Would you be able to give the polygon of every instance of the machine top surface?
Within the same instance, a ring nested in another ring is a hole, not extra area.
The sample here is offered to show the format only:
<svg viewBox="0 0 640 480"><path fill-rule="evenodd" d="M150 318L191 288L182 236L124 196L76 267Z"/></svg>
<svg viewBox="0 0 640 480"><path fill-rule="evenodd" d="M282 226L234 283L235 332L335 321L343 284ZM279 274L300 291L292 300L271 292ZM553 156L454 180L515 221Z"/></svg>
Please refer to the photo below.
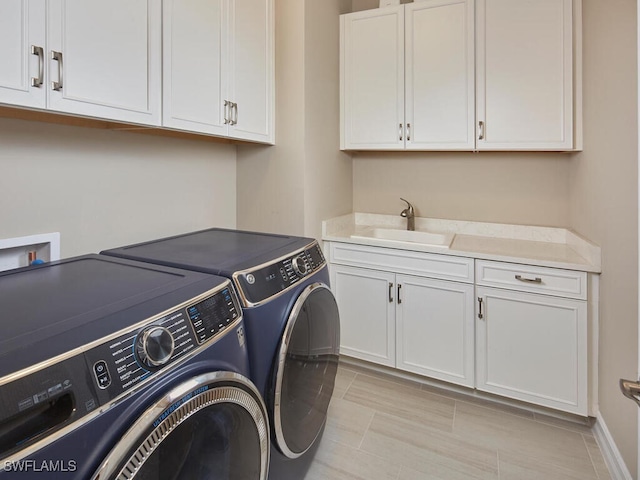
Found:
<svg viewBox="0 0 640 480"><path fill-rule="evenodd" d="M23 268L0 273L0 362L5 368L0 368L0 377L15 368L22 368L92 342L172 308L222 284L225 279L211 275L97 255L88 255L32 267Z"/></svg>
<svg viewBox="0 0 640 480"><path fill-rule="evenodd" d="M309 238L214 228L125 247L104 251L103 254L129 258L216 274L220 274L230 277L233 273L260 265L288 255L313 243L314 239Z"/></svg>

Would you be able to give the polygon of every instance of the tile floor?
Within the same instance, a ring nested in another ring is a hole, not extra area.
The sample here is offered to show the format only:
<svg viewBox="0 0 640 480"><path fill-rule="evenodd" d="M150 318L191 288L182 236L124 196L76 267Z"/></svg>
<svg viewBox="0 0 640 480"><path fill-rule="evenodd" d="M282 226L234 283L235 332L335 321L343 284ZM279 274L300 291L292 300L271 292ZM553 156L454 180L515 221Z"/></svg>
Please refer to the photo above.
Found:
<svg viewBox="0 0 640 480"><path fill-rule="evenodd" d="M327 424L321 445L305 480L461 480L484 479L507 480L558 480L562 479L611 480L606 465L589 426L510 407L498 406L485 401L435 389L431 387L340 364Z"/></svg>

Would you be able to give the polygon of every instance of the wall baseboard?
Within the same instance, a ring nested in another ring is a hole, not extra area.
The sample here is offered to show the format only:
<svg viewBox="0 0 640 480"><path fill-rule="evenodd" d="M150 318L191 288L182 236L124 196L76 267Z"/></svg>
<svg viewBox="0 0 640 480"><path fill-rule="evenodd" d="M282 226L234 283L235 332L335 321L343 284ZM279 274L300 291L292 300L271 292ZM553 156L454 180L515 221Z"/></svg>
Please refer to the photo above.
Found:
<svg viewBox="0 0 640 480"><path fill-rule="evenodd" d="M625 463L614 441L612 436L607 427L600 413L596 414L596 421L593 427L593 431L596 441L599 446L611 475L612 480L633 480L632 476Z"/></svg>

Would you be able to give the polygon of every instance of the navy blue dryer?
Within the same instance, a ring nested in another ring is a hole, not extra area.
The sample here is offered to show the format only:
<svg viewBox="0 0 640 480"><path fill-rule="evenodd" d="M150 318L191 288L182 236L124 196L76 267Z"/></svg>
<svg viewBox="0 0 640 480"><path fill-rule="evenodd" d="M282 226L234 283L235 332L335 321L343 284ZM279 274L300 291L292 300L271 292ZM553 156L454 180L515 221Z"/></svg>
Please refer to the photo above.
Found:
<svg viewBox="0 0 640 480"><path fill-rule="evenodd" d="M91 255L0 273L0 480L51 478L109 480L122 479L187 480L214 479L235 480L264 480L267 476L270 451L268 415L259 392L247 377L249 369L242 312L230 281L222 277L96 255Z"/></svg>
<svg viewBox="0 0 640 480"><path fill-rule="evenodd" d="M333 392L339 352L339 316L335 299L329 288L329 273L321 250L315 239L223 229L210 229L102 252L104 254L221 275L233 280L241 300L246 328L252 379L264 397L271 418L273 443L270 476L273 480L301 480L311 462L325 425L328 406Z"/></svg>

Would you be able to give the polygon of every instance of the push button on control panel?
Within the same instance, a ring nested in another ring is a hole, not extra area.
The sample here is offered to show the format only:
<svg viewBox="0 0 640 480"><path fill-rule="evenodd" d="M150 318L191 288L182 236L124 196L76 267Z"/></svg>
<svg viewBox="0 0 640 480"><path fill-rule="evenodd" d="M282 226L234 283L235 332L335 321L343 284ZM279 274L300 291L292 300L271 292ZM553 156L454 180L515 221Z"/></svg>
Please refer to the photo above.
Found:
<svg viewBox="0 0 640 480"><path fill-rule="evenodd" d="M96 362L93 368L94 372L99 388L106 389L111 383L111 379L108 371L106 362L101 360L101 361Z"/></svg>

